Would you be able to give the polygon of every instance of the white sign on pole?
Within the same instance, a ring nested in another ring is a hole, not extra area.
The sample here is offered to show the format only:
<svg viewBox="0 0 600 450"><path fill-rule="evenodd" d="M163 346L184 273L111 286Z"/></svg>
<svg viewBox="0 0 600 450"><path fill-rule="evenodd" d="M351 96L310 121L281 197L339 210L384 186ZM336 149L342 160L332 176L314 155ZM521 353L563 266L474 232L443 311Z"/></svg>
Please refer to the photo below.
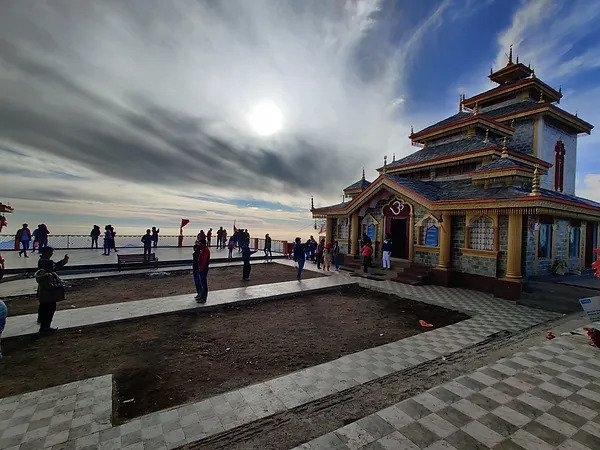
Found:
<svg viewBox="0 0 600 450"><path fill-rule="evenodd" d="M579 300L581 306L591 322L595 322L600 321L600 295L595 297L585 298Z"/></svg>

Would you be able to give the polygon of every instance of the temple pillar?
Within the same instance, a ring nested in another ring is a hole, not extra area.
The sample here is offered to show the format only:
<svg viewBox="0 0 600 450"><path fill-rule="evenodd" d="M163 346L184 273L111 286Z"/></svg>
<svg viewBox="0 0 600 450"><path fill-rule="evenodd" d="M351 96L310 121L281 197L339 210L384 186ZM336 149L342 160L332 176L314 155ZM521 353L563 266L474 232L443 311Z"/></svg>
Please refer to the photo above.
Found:
<svg viewBox="0 0 600 450"><path fill-rule="evenodd" d="M442 219L440 224L439 237L439 258L437 267L438 269L447 270L451 267L451 215L447 213L443 213L441 217Z"/></svg>
<svg viewBox="0 0 600 450"><path fill-rule="evenodd" d="M521 279L521 264L522 242L522 215L520 214L513 213L508 216L509 219L508 228L507 265L506 278L517 279Z"/></svg>
<svg viewBox="0 0 600 450"><path fill-rule="evenodd" d="M326 235L326 243L331 243L332 241L332 233L333 223L333 219L327 216L326 221L326 229L325 227Z"/></svg>
<svg viewBox="0 0 600 450"><path fill-rule="evenodd" d="M350 254L356 256L358 255L359 225L359 220L358 213L354 213L351 217L351 226L350 249Z"/></svg>

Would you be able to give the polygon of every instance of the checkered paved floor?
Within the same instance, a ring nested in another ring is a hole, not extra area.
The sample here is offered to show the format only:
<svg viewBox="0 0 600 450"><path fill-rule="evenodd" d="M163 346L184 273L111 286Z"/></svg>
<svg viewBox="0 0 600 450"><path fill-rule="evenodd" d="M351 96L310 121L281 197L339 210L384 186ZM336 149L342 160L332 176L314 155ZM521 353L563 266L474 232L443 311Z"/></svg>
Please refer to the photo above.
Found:
<svg viewBox="0 0 600 450"><path fill-rule="evenodd" d="M600 349L590 346L580 336L559 338L490 365L396 404L302 445L295 450L340 449L452 449L467 450L484 448L541 450L546 449L569 449L592 450L600 448Z"/></svg>
<svg viewBox="0 0 600 450"><path fill-rule="evenodd" d="M33 411L29 421L14 421L12 416L0 421L0 448L40 448L58 443L60 448L173 448L276 413L442 356L483 340L491 334L503 330L516 331L556 317L557 314L527 308L477 292L432 286L416 287L390 282L378 282L360 279L362 286L416 300L468 312L473 318L450 326L430 331L398 341L345 356L336 360L194 403L147 415L116 427L97 428L101 425L92 425L84 436L71 430L82 427L80 421L70 422L68 432L61 435L67 442L46 441L49 435L33 434L28 436L39 445L31 445L25 436L34 430L37 420L33 418L37 408ZM482 376L468 377L453 390L445 389L454 395L470 393L475 386L487 387ZM457 406L453 405L448 414L476 414L470 404L480 407L470 399ZM445 421L465 435L480 425L467 423L459 427L450 420ZM16 396L10 401L2 400L0 405L17 405L12 414L21 409L22 398ZM342 285L350 282L346 276L327 277L330 286L337 277ZM268 285L269 295L282 295L273 285ZM336 439L344 446L341 436L334 433L323 439ZM425 414L417 400L409 404ZM369 443L384 436L368 434ZM415 427L413 431L417 436L423 424L410 425ZM383 426L385 421L380 417L372 420ZM92 417L92 424L104 423ZM438 423L445 424L432 416ZM519 364L518 360L510 363ZM426 397L432 401L436 398Z"/></svg>

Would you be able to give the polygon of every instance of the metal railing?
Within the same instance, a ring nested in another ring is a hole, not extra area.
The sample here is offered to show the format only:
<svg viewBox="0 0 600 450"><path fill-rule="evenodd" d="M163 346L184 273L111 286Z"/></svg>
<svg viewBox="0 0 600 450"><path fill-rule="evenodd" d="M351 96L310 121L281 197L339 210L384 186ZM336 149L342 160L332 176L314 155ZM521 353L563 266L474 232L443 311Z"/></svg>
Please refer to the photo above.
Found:
<svg viewBox="0 0 600 450"><path fill-rule="evenodd" d="M58 249L85 249L90 248L92 244L92 238L88 235L50 235L48 238L48 245ZM115 244L117 248L142 248L141 235L117 235L115 238ZM158 243L158 247L178 247L179 235L160 235ZM0 235L0 250L5 251L15 250L15 237L11 235L3 235ZM256 250L262 251L264 247L264 239L254 238L250 238L250 247ZM284 253L284 241L278 240L272 240L272 244L271 248L273 253ZM196 235L183 235L183 247L192 247L196 239ZM98 238L98 248L103 248L103 236ZM217 243L215 235L211 241L211 246L215 247ZM30 249L34 243L30 242Z"/></svg>

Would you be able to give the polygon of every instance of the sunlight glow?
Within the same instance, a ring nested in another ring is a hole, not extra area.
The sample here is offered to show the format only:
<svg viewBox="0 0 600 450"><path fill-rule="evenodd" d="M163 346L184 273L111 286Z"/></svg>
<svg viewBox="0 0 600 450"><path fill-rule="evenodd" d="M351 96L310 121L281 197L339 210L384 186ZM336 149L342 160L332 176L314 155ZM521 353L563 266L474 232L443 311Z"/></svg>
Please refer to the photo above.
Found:
<svg viewBox="0 0 600 450"><path fill-rule="evenodd" d="M282 128L283 122L283 115L280 109L275 104L266 102L255 106L248 118L250 125L256 133L262 136L266 136L271 135L277 132Z"/></svg>

